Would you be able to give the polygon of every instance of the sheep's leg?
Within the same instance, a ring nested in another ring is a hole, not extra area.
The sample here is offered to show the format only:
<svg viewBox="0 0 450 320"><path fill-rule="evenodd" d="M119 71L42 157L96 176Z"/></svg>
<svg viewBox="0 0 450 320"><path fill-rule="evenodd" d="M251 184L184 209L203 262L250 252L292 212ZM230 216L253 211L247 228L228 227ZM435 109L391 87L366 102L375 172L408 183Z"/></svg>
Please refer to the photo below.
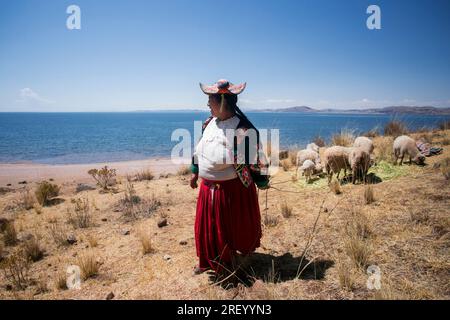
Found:
<svg viewBox="0 0 450 320"><path fill-rule="evenodd" d="M352 184L355 184L356 180L356 175L357 171L356 170L352 170Z"/></svg>
<svg viewBox="0 0 450 320"><path fill-rule="evenodd" d="M404 154L402 154L400 158L400 165L404 164L403 163L404 158Z"/></svg>

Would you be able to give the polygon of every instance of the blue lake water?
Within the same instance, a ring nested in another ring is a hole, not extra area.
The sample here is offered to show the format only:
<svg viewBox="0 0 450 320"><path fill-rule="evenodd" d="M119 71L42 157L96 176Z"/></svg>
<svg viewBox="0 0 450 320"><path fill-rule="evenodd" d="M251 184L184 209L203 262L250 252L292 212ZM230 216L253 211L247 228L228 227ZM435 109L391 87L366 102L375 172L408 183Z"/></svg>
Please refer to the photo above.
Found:
<svg viewBox="0 0 450 320"><path fill-rule="evenodd" d="M194 121L204 121L209 113L195 112L150 112L146 113L130 112L128 113L0 113L0 162L11 163L32 161L37 163L58 164L90 163L112 161L139 160L154 157L169 157L172 149L179 142L171 140L172 131L178 128L188 129L193 135ZM382 129L385 123L393 119L390 115L342 114L269 113L248 112L247 115L258 129L280 129L280 147L296 145L302 147L317 135L327 139L343 128L353 129L358 133L377 127ZM400 115L395 118L405 122L410 129L425 127L436 127L439 122L450 118L449 116Z"/></svg>

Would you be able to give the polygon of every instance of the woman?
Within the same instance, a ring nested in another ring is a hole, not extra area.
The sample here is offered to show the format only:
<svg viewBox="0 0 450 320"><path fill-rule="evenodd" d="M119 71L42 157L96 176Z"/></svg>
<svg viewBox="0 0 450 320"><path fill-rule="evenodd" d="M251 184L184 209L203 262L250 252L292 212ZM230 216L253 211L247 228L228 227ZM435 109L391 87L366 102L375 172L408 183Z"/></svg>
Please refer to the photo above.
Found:
<svg viewBox="0 0 450 320"><path fill-rule="evenodd" d="M202 178L197 203L195 226L195 235L197 255L200 262L193 272L197 275L211 268L215 272L230 270L238 251L244 255L251 253L260 246L261 230L261 220L258 199L255 184L261 189L268 188L269 177L267 173L268 166L259 144L259 133L253 125L237 106L237 97L245 88L246 84L234 85L225 80L220 80L215 84L210 86L200 85L203 92L209 96L208 105L211 111L211 115L204 123L202 129L202 137L196 147L192 161L192 175L190 184L192 188L196 188L198 177Z"/></svg>

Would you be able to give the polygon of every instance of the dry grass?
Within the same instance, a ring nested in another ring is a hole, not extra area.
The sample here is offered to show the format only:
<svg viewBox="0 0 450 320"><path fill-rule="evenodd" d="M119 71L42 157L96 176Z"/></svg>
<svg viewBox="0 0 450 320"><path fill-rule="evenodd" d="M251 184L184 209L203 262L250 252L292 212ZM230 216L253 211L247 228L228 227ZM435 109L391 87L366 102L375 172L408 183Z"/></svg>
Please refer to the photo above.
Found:
<svg viewBox="0 0 450 320"><path fill-rule="evenodd" d="M410 218L413 223L420 224L429 224L431 220L430 215L428 211L417 209L419 210L416 210L410 211Z"/></svg>
<svg viewBox="0 0 450 320"><path fill-rule="evenodd" d="M70 208L67 212L67 221L75 228L87 228L93 226L93 221L91 209L88 198L79 198L75 199L72 199L73 206L71 211Z"/></svg>
<svg viewBox="0 0 450 320"><path fill-rule="evenodd" d="M81 254L77 260L77 265L80 267L82 279L87 281L87 279L95 276L98 275L99 271L99 264L97 263L96 256L91 252L87 253Z"/></svg>
<svg viewBox="0 0 450 320"><path fill-rule="evenodd" d="M42 206L46 206L50 204L50 200L55 197L59 195L60 188L56 185L46 181L41 181L43 182L39 183L35 191L35 195L38 203Z"/></svg>
<svg viewBox="0 0 450 320"><path fill-rule="evenodd" d="M447 157L438 163L438 166L440 171L446 180L450 180L450 157Z"/></svg>
<svg viewBox="0 0 450 320"><path fill-rule="evenodd" d="M292 163L290 159L284 159L280 161L280 166L282 167L284 171L290 171L288 170L292 167Z"/></svg>
<svg viewBox="0 0 450 320"><path fill-rule="evenodd" d="M347 263L340 261L337 264L337 268L339 283L341 287L345 290L351 291L355 285L355 281L351 266Z"/></svg>
<svg viewBox="0 0 450 320"><path fill-rule="evenodd" d="M24 242L23 247L23 253L26 259L27 259L33 262L36 262L40 260L44 257L44 251L41 246L38 237L35 235L29 239Z"/></svg>
<svg viewBox="0 0 450 320"><path fill-rule="evenodd" d="M292 216L293 208L293 207L288 204L287 201L284 201L281 206L281 211L282 215L284 218L288 218Z"/></svg>
<svg viewBox="0 0 450 320"><path fill-rule="evenodd" d="M144 255L154 253L155 251L154 247L153 247L151 239L149 232L144 230L145 229L141 229L138 233L138 237L142 247L142 252Z"/></svg>
<svg viewBox="0 0 450 320"><path fill-rule="evenodd" d="M0 240L0 262L3 258L4 250L4 246L5 246L2 240Z"/></svg>
<svg viewBox="0 0 450 320"><path fill-rule="evenodd" d="M265 227L273 227L277 225L279 221L278 217L271 215L267 214L264 214L263 223Z"/></svg>
<svg viewBox="0 0 450 320"><path fill-rule="evenodd" d="M5 245L8 246L14 246L18 242L17 238L17 234L15 226L14 221L8 221L5 226L5 228L3 234L3 240Z"/></svg>
<svg viewBox="0 0 450 320"><path fill-rule="evenodd" d="M2 271L5 280L12 285L14 289L23 290L30 284L30 280L28 272L30 267L29 260L25 256L22 251L19 250L5 259L0 263L0 268Z"/></svg>
<svg viewBox="0 0 450 320"><path fill-rule="evenodd" d="M186 165L185 166L181 166L177 171L177 175L180 176L185 176L190 174L191 172L190 167Z"/></svg>
<svg viewBox="0 0 450 320"><path fill-rule="evenodd" d="M65 272L59 272L56 277L55 284L56 289L61 290L66 290L68 289L67 284L67 277Z"/></svg>
<svg viewBox="0 0 450 320"><path fill-rule="evenodd" d="M139 172L135 175L135 180L138 181L149 181L154 179L154 176L151 170L150 169L146 169Z"/></svg>
<svg viewBox="0 0 450 320"><path fill-rule="evenodd" d="M373 203L375 200L373 188L373 186L369 184L370 185L365 185L364 190L364 203L368 205L369 204Z"/></svg>
<svg viewBox="0 0 450 320"><path fill-rule="evenodd" d="M352 235L347 238L345 242L345 247L347 255L351 258L355 265L363 270L368 264L369 258L371 251L370 245L366 240L359 237L355 235Z"/></svg>
<svg viewBox="0 0 450 320"><path fill-rule="evenodd" d="M53 223L50 223L49 227L49 231L50 235L54 241L57 246L58 247L62 247L69 246L69 244L67 240L69 235L67 228L63 225L59 224L57 222Z"/></svg>
<svg viewBox="0 0 450 320"><path fill-rule="evenodd" d="M20 192L19 208L20 207L26 210L29 210L33 208L36 201L33 195L29 189L27 187Z"/></svg>
<svg viewBox="0 0 450 320"><path fill-rule="evenodd" d="M387 123L384 128L384 135L387 136L397 137L408 133L408 130L406 126L403 122L394 120Z"/></svg>
<svg viewBox="0 0 450 320"><path fill-rule="evenodd" d="M450 130L450 120L446 120L441 122L438 124L439 129L442 130Z"/></svg>
<svg viewBox="0 0 450 320"><path fill-rule="evenodd" d="M317 136L311 141L314 143L318 146L321 147L325 147L326 144L325 141L322 137L318 136Z"/></svg>
<svg viewBox="0 0 450 320"><path fill-rule="evenodd" d="M350 147L353 143L355 139L355 135L353 130L347 129L343 129L338 133L334 135L333 134L331 141L333 145L339 146Z"/></svg>
<svg viewBox="0 0 450 320"><path fill-rule="evenodd" d="M384 161L388 162L389 163L393 163L394 160L393 155L393 141L394 141L393 137L378 137L373 140L375 149L374 150L377 162Z"/></svg>
<svg viewBox="0 0 450 320"><path fill-rule="evenodd" d="M98 246L98 241L97 237L93 234L89 234L85 235L85 237L88 243L91 248L94 248Z"/></svg>
<svg viewBox="0 0 450 320"><path fill-rule="evenodd" d="M338 195L342 193L340 184L338 180L337 180L334 176L329 185L330 190L335 194Z"/></svg>

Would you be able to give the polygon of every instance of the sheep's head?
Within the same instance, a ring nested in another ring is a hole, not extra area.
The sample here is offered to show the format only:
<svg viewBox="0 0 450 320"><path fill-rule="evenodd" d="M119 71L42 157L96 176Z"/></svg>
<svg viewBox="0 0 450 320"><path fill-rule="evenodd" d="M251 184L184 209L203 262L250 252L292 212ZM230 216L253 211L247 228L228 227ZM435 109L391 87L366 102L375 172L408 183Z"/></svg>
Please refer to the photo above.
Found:
<svg viewBox="0 0 450 320"><path fill-rule="evenodd" d="M414 162L419 165L424 165L425 161L425 156L421 154L418 154L415 158L414 156L413 162Z"/></svg>
<svg viewBox="0 0 450 320"><path fill-rule="evenodd" d="M314 169L315 173L319 173L323 172L323 165L320 163L318 163L316 164Z"/></svg>

